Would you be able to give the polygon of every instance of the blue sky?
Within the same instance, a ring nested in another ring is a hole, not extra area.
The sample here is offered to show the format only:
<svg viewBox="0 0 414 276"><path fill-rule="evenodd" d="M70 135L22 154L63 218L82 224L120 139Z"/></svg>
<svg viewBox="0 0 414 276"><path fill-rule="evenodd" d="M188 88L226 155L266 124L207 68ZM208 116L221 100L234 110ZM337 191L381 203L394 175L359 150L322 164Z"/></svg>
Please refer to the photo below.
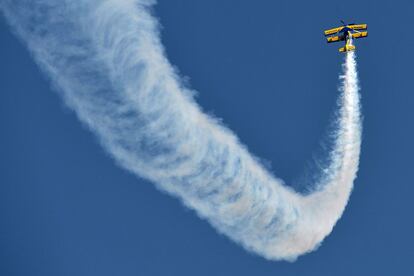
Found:
<svg viewBox="0 0 414 276"><path fill-rule="evenodd" d="M357 41L357 49L364 119L364 131L360 170L354 191L344 215L331 234L317 251L301 257L294 263L270 262L251 254L221 235L175 199L156 190L152 184L139 179L118 167L98 144L94 136L81 124L51 88L47 79L38 69L25 48L11 33L3 19L0 24L1 48L0 55L0 124L2 128L0 138L0 275L305 275L410 275L414 244L412 236L414 226L411 217L413 187L411 177L413 125L411 67L414 38L401 26L411 26L411 12L414 6L408 1L378 2L365 0L349 7L345 1L314 1L308 4L297 1L258 1L255 5L250 1L160 1L154 10L163 25L162 38L170 60L199 92L197 99L203 109L221 118L253 153L269 162L273 172L288 183L295 183L325 134L337 97L338 76L342 57L337 51L338 45L326 45L321 30L337 25L339 19L369 23L369 39Z"/></svg>

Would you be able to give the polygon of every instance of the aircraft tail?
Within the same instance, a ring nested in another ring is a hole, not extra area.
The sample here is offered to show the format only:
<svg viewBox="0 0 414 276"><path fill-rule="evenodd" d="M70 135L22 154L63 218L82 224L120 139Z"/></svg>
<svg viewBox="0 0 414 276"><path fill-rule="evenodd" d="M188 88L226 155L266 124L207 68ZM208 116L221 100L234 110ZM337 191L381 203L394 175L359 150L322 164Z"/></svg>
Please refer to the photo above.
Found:
<svg viewBox="0 0 414 276"><path fill-rule="evenodd" d="M349 36L346 42L346 45L338 50L340 51L338 52L346 52L353 51L357 48L353 45L352 35L350 38Z"/></svg>
<svg viewBox="0 0 414 276"><path fill-rule="evenodd" d="M346 52L353 51L357 48L353 45L346 45L338 50L340 51L338 52Z"/></svg>

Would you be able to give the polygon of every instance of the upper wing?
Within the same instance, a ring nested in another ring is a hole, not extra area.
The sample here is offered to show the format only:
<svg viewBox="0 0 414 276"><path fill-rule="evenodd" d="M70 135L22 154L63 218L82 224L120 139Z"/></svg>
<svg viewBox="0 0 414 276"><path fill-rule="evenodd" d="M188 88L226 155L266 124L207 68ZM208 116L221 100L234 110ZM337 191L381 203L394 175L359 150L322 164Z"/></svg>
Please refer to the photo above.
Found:
<svg viewBox="0 0 414 276"><path fill-rule="evenodd" d="M368 32L366 31L362 32L360 32L354 33L352 34L352 38L357 38L355 39L366 37L368 36Z"/></svg>
<svg viewBox="0 0 414 276"><path fill-rule="evenodd" d="M356 30L366 30L367 28L367 24L357 24L353 25L351 25L347 26L351 29Z"/></svg>
<svg viewBox="0 0 414 276"><path fill-rule="evenodd" d="M327 43L328 43L336 42L341 41L345 39L343 37L335 36L331 36L333 37L328 37L327 39Z"/></svg>
<svg viewBox="0 0 414 276"><path fill-rule="evenodd" d="M338 32L342 30L344 28L342 27L339 27L330 29L324 31L325 36L333 34Z"/></svg>

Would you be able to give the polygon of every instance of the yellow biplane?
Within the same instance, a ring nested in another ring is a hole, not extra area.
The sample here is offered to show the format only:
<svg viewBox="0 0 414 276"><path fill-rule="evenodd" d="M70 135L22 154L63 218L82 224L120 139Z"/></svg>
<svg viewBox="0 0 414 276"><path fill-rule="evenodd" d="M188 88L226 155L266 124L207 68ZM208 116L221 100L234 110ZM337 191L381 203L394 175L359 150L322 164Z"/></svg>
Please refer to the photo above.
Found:
<svg viewBox="0 0 414 276"><path fill-rule="evenodd" d="M367 28L367 24L345 24L345 22L341 20L343 26L331 29L324 31L328 43L330 43L342 41L346 41L345 46L339 49L339 52L346 52L355 50L355 46L353 44L353 39L363 38L368 36Z"/></svg>

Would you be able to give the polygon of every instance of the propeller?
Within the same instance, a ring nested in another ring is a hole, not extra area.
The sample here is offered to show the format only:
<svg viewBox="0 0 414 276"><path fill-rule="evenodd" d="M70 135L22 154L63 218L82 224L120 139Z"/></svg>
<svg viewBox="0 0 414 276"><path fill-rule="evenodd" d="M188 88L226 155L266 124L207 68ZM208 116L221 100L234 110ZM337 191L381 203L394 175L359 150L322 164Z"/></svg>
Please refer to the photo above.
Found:
<svg viewBox="0 0 414 276"><path fill-rule="evenodd" d="M351 23L349 24L345 23L345 21L344 20L340 20L340 21L343 25L344 26L353 25L357 25L355 23Z"/></svg>

